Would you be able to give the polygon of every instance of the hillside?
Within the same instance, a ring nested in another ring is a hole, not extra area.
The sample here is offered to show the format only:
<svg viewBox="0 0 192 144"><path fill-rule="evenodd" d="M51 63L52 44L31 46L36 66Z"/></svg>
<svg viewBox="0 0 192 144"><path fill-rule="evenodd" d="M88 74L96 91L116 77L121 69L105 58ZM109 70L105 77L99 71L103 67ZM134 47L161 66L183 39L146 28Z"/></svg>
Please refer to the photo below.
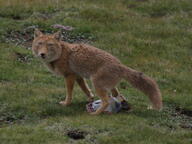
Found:
<svg viewBox="0 0 192 144"><path fill-rule="evenodd" d="M12 0L6 1L0 0L0 144L61 144L65 143L92 144L160 144L188 144L192 143L192 48L192 3L188 0L134 0L130 1L126 0L75 0L71 1L67 0L46 0L42 1L36 0ZM127 82L123 81L118 86L122 94L126 97L133 107L132 111L128 113L122 112L112 115L90 116L85 110L86 97L77 85L75 87L73 103L70 107L62 107L57 103L65 97L65 87L63 78L52 75L43 65L39 60L34 57L31 51L31 44L33 37L34 28L38 28L46 33L52 33L61 30L62 32L63 40L72 43L88 43L109 52L118 58L126 65L144 73L154 78L158 83L162 93L164 105L164 109L160 112L146 109L150 102L147 97L135 89L130 86ZM71 131L80 133L85 138L78 140L74 140L66 134ZM73 30L62 30L53 26L56 24L73 27Z"/></svg>

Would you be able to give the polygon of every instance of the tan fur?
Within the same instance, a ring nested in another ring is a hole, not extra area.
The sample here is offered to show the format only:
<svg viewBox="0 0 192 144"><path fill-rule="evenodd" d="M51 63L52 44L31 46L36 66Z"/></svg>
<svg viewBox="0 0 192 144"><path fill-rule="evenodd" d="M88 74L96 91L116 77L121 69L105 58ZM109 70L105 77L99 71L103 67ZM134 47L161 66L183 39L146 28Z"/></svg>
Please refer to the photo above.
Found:
<svg viewBox="0 0 192 144"><path fill-rule="evenodd" d="M162 100L160 91L156 82L147 76L143 74L125 66L116 58L110 54L104 51L89 45L85 44L70 44L59 40L59 32L52 35L45 35L36 29L35 34L36 36L33 42L32 48L35 55L41 57L41 54L44 53L45 57L41 58L45 65L54 73L58 75L65 76L66 80L67 90L67 95L65 101L62 101L61 104L68 105L71 103L73 86L76 80L91 101L93 96L93 95L85 82L82 78L87 78L91 79L96 90L96 94L100 97L102 101L102 105L97 111L91 114L99 114L109 105L108 100L109 98L108 93L111 92L115 95L119 95L118 91L115 87L122 78L127 80L136 88L148 95L153 105L153 108L158 110L162 108Z"/></svg>

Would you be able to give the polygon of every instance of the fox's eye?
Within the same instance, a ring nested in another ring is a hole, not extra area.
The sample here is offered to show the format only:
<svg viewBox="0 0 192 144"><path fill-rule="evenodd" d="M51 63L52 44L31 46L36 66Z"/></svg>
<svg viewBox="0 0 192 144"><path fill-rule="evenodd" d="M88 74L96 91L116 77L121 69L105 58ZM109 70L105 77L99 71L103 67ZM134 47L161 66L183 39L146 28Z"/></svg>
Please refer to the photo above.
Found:
<svg viewBox="0 0 192 144"><path fill-rule="evenodd" d="M48 47L53 47L55 45L52 43L48 43L48 45L47 43Z"/></svg>
<svg viewBox="0 0 192 144"><path fill-rule="evenodd" d="M42 42L38 42L38 45L42 45L43 43Z"/></svg>

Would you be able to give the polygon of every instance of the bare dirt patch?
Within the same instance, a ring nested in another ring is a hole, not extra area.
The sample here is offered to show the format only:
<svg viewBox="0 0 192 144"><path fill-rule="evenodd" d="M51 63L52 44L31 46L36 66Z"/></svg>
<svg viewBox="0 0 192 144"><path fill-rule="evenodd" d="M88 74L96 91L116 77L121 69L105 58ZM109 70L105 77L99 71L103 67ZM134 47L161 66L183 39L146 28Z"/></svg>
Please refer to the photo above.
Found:
<svg viewBox="0 0 192 144"><path fill-rule="evenodd" d="M20 122L26 119L26 117L24 113L22 112L18 112L16 113L12 111L11 113L11 111L7 111L8 107L8 104L4 104L0 103L0 127L4 126L2 125L7 125L14 124L16 122Z"/></svg>
<svg viewBox="0 0 192 144"><path fill-rule="evenodd" d="M22 46L27 49L31 49L32 43L32 41L34 37L34 29L37 27L35 26L30 26L22 30L18 31L8 31L6 35L5 36L5 41L9 43L14 43L16 45ZM95 38L94 34L82 32L68 31L60 29L56 29L56 30L46 31L42 31L45 33L53 33L57 30L59 30L61 31L62 36L62 40L71 43L88 43L94 40Z"/></svg>
<svg viewBox="0 0 192 144"><path fill-rule="evenodd" d="M87 134L88 133L80 130L70 130L67 132L67 136L69 136L71 138L75 140L84 139Z"/></svg>
<svg viewBox="0 0 192 144"><path fill-rule="evenodd" d="M20 62L25 63L27 63L31 61L32 59L32 57L30 55L24 54L18 52L14 52L14 54L13 54L15 59Z"/></svg>
<svg viewBox="0 0 192 144"><path fill-rule="evenodd" d="M6 35L5 34L5 38L6 42L10 43L14 43L15 45L19 45L24 47L28 49L32 48L31 47L32 42L33 38L33 36L34 26L30 26L32 27L27 27L26 29L19 31L8 31Z"/></svg>
<svg viewBox="0 0 192 144"><path fill-rule="evenodd" d="M192 110L187 109L179 107L176 107L175 109L177 113L185 115L189 117L192 117Z"/></svg>
<svg viewBox="0 0 192 144"><path fill-rule="evenodd" d="M183 108L180 107L175 105L172 105L170 106L165 109L166 113L168 113L170 116L170 121L171 121L176 124L176 122L178 126L185 129L188 129L192 130L192 115L191 117L192 112L191 114L192 111L187 109ZM167 126L170 127L172 130L174 127L170 125L171 126Z"/></svg>

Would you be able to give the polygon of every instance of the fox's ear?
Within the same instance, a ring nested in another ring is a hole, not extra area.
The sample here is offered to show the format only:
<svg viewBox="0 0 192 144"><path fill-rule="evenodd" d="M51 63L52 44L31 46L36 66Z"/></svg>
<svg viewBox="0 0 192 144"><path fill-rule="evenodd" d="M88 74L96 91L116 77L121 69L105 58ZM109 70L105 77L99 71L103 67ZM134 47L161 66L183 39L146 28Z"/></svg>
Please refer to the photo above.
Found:
<svg viewBox="0 0 192 144"><path fill-rule="evenodd" d="M39 29L35 29L34 34L34 38L37 37L44 35L43 34Z"/></svg>
<svg viewBox="0 0 192 144"><path fill-rule="evenodd" d="M61 31L59 31L55 33L54 32L53 37L54 39L61 40Z"/></svg>

